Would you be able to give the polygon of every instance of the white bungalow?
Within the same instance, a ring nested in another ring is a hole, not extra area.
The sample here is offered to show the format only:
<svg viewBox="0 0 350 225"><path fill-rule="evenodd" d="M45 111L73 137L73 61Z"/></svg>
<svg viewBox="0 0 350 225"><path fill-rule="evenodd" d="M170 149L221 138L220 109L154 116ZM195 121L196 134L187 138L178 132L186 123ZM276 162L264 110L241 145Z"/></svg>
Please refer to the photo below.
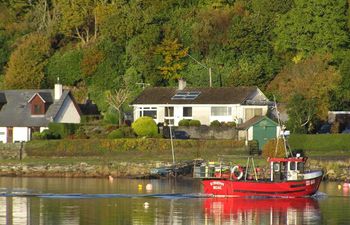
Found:
<svg viewBox="0 0 350 225"><path fill-rule="evenodd" d="M0 142L7 143L27 141L31 140L32 133L36 131L42 131L47 128L50 122L65 123L80 123L81 115L80 110L69 90L63 90L63 89L61 84L55 84L54 90L49 89L41 90L8 90L0 91Z"/></svg>
<svg viewBox="0 0 350 225"><path fill-rule="evenodd" d="M212 121L217 120L221 122L235 122L238 124L242 123L256 116L263 116L267 114L269 101L258 87L231 87L209 88L186 88L186 81L180 80L178 88L157 87L147 88L131 103L134 109L134 120L143 116L148 116L153 117L156 123L165 123L171 125L178 125L179 121L183 119L192 119L199 120L204 125L209 125Z"/></svg>

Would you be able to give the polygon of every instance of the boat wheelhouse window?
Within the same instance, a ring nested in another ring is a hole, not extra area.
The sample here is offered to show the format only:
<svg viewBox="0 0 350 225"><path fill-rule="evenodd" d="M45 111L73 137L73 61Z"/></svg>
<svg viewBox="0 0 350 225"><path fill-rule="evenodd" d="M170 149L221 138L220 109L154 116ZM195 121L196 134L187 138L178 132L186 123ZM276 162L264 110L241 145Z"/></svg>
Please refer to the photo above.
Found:
<svg viewBox="0 0 350 225"><path fill-rule="evenodd" d="M279 171L280 169L280 164L278 163L274 163L273 168L274 171Z"/></svg>
<svg viewBox="0 0 350 225"><path fill-rule="evenodd" d="M301 163L297 163L297 170L300 171L304 171L304 163L300 162Z"/></svg>
<svg viewBox="0 0 350 225"><path fill-rule="evenodd" d="M290 170L294 170L297 168L295 166L296 162L290 162Z"/></svg>

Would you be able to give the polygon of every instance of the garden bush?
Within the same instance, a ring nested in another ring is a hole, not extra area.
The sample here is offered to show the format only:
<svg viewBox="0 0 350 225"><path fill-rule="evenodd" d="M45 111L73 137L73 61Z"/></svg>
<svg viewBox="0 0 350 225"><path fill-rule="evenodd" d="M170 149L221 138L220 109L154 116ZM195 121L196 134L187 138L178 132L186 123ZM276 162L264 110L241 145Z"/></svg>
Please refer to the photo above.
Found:
<svg viewBox="0 0 350 225"><path fill-rule="evenodd" d="M180 120L178 124L180 126L189 126L190 120L188 119L182 119L184 120Z"/></svg>
<svg viewBox="0 0 350 225"><path fill-rule="evenodd" d="M59 138L66 138L67 136L75 134L76 130L78 129L80 125L79 124L63 123L50 123L49 126L49 130L51 135L52 133L55 137L57 134L61 137Z"/></svg>
<svg viewBox="0 0 350 225"><path fill-rule="evenodd" d="M109 133L107 137L109 138L107 139L116 139L125 137L124 133L121 129L117 129Z"/></svg>
<svg viewBox="0 0 350 225"><path fill-rule="evenodd" d="M281 139L278 140L278 145L277 150L276 152L277 139L270 139L264 146L262 152L263 157L267 158L270 157L286 157L285 149L284 145L284 141Z"/></svg>
<svg viewBox="0 0 350 225"><path fill-rule="evenodd" d="M158 128L154 120L150 117L144 116L146 117L141 117L137 119L133 124L132 122L132 127L135 133L140 137L156 137L158 134Z"/></svg>
<svg viewBox="0 0 350 225"><path fill-rule="evenodd" d="M217 120L215 120L210 123L210 127L220 127L221 125L221 123Z"/></svg>
<svg viewBox="0 0 350 225"><path fill-rule="evenodd" d="M192 120L189 122L189 126L200 126L201 124L199 120Z"/></svg>

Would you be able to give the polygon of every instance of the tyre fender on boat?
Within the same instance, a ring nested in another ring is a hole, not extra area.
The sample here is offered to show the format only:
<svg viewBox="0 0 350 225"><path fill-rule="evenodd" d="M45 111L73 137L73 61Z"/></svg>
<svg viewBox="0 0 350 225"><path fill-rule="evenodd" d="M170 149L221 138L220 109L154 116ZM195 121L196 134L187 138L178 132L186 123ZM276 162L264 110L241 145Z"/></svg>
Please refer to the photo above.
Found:
<svg viewBox="0 0 350 225"><path fill-rule="evenodd" d="M240 180L243 176L243 168L238 165L237 165L233 167L231 167L230 171L231 169L231 178L235 180Z"/></svg>

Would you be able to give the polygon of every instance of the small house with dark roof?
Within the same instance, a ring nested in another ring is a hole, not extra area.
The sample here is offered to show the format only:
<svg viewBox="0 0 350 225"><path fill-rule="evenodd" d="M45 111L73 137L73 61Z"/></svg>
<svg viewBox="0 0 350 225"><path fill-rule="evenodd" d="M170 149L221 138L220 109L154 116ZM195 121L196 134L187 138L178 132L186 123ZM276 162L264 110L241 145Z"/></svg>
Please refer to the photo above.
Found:
<svg viewBox="0 0 350 225"><path fill-rule="evenodd" d="M54 90L50 89L36 90L6 90L0 91L0 142L7 143L27 141L31 140L32 133L38 131L42 131L48 128L49 122L66 123L80 123L81 115L80 110L69 90L63 90L62 85L60 84L55 84Z"/></svg>
<svg viewBox="0 0 350 225"><path fill-rule="evenodd" d="M235 122L238 124L242 123L256 116L262 116L267 114L269 101L259 88L254 86L250 87L231 87L209 88L186 88L186 81L180 80L178 88L160 87L155 87L147 88L131 103L134 109L134 120L143 116L149 116L153 118L156 123L163 123L177 126L180 120L185 119L192 119L199 120L204 125L209 125L212 121L217 120L221 122Z"/></svg>

